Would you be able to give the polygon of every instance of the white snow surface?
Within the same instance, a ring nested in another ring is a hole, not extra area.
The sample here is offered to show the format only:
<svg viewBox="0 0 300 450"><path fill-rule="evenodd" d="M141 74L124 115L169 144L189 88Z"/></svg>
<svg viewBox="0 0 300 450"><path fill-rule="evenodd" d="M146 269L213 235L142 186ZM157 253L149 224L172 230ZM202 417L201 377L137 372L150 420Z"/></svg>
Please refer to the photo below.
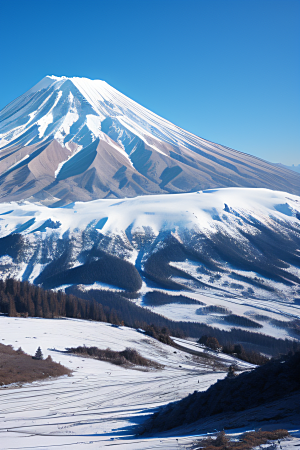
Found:
<svg viewBox="0 0 300 450"><path fill-rule="evenodd" d="M30 93L37 92L50 86L57 81L59 81L64 79L67 77L58 77L53 75L50 75L46 76L39 82L35 85L28 91L27 90L27 94Z"/></svg>
<svg viewBox="0 0 300 450"><path fill-rule="evenodd" d="M21 347L26 353L33 354L40 345L45 358L50 355L54 360L73 370L72 377L68 376L0 389L0 450L27 449L94 449L105 448L112 445L117 448L133 450L156 449L175 449L177 445L176 437L170 438L134 438L132 426L141 422L145 415L150 414L158 406L181 399L195 390L206 390L209 386L225 376L225 372L214 371L212 366L197 360L191 355L163 344L133 329L122 327L117 328L105 323L67 319L9 318L0 315L1 342L17 348ZM121 351L128 347L134 348L144 356L165 365L163 369L144 371L124 368L105 362L58 352L68 347L84 345ZM179 444L191 442L191 437L179 437ZM226 356L224 363L229 366L234 359ZM193 344L180 340L181 345L194 348Z"/></svg>
<svg viewBox="0 0 300 450"><path fill-rule="evenodd" d="M266 300L259 298L243 298L238 296L234 298L225 295L222 297L212 294L198 292L180 291L180 294L193 299L199 300L207 306L214 305L222 306L227 308L235 314L254 320L253 315L258 314L264 315L271 319L288 322L291 320L300 318L300 306L292 303L285 303L269 298ZM209 314L201 315L196 313L197 310L203 308L201 304L170 304L160 306L146 306L153 311L175 321L183 321L204 323L213 327L228 331L236 327L221 320L221 314ZM239 328L250 331L258 332L279 339L290 339L291 337L287 329L281 328L271 324L267 321L261 321L262 328L255 329L251 329L239 325ZM142 300L138 304L144 307ZM163 292L170 293L168 291Z"/></svg>
<svg viewBox="0 0 300 450"><path fill-rule="evenodd" d="M145 108L116 90L104 81L75 77L66 77L46 76L32 88L5 107L0 113L1 124L0 131L0 148L21 136L35 125L38 126L39 141L54 137L63 145L70 140L80 144L84 125L91 131L93 141L98 136L99 124L107 117L117 118L126 127L147 143L147 136L153 136L166 142L187 147L187 145L204 145L208 148L212 148L218 144L213 144L182 129ZM78 126L75 135L70 132L70 126L77 122ZM17 119L28 116L27 122L21 121L21 126ZM155 145L148 143L154 150L162 153ZM28 145L33 140L28 138L24 145ZM67 134L70 139L65 139ZM59 119L54 121L54 117Z"/></svg>
<svg viewBox="0 0 300 450"><path fill-rule="evenodd" d="M100 219L108 218L100 232L105 233L124 233L128 227L132 225L132 231L142 231L149 226L155 234L165 230L170 230L175 233L179 228L200 230L204 233L213 233L220 230L233 235L239 226L243 228L247 227L246 223L241 224L239 219L234 213L224 211L225 204L242 217L250 217L267 225L271 219L285 220L298 225L299 221L295 214L300 212L300 197L279 191L253 188L223 188L192 193L179 194L153 195L121 199L103 199L87 202L77 202L64 207L52 208L28 202L13 202L0 204L0 237L6 236L31 219L35 219L34 223L24 230L21 234L29 234L43 224L48 218L55 222L59 221L61 225L56 231L62 235L66 230L84 229L91 224L96 225ZM216 220L216 216L225 217L224 221Z"/></svg>

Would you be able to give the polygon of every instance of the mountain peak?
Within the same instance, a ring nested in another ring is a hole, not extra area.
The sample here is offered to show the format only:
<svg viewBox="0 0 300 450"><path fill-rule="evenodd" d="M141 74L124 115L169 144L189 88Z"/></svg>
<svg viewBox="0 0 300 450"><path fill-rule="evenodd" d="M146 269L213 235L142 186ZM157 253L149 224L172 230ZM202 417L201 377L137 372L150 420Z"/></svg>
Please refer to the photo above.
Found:
<svg viewBox="0 0 300 450"><path fill-rule="evenodd" d="M39 91L47 88L55 82L58 81L65 79L67 78L65 77L59 77L52 75L47 75L42 79L28 91L26 92L29 93L37 92Z"/></svg>
<svg viewBox="0 0 300 450"><path fill-rule="evenodd" d="M79 200L87 200L105 197L130 197L138 195L197 191L202 189L239 186L268 188L287 191L296 194L300 193L300 176L286 169L251 156L208 141L192 134L153 113L116 90L104 81L85 78L48 75L28 91L6 106L0 113L0 194L5 202L10 199L41 198L52 203ZM52 141L58 143L49 147ZM58 176L62 169L64 176Z"/></svg>

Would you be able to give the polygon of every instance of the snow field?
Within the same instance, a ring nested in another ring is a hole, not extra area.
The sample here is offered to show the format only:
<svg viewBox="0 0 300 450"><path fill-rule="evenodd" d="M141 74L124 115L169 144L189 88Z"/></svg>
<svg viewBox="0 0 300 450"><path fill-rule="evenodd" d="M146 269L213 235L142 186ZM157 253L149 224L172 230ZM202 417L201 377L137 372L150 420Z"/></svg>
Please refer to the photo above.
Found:
<svg viewBox="0 0 300 450"><path fill-rule="evenodd" d="M27 353L33 354L40 345L45 357L50 354L54 361L60 362L74 371L72 376L26 384L21 387L0 388L0 449L7 450L13 449L78 448L83 449L103 448L113 444L120 448L137 449L174 448L175 439L134 439L132 426L141 422L146 414L153 412L154 408L172 401L179 400L195 390L205 390L212 384L225 376L225 372L213 372L212 366L196 361L192 355L176 350L140 333L133 329L122 327L117 328L104 323L66 319L10 318L0 315L1 342L17 348L21 346ZM66 347L84 345L102 348L109 347L113 350L122 350L128 347L134 348L144 356L165 365L164 369L147 371L127 369L105 362L61 353L55 350L64 350ZM189 441L186 437L181 439L181 443ZM226 364L230 364L233 359L227 358Z"/></svg>
<svg viewBox="0 0 300 450"><path fill-rule="evenodd" d="M244 327L240 325L237 327L252 332L256 332L283 339L291 337L286 329L273 326L266 321L258 321L252 316L258 314L266 316L270 319L275 319L281 321L290 321L296 318L300 319L300 305L290 304L284 302L280 303L279 300L250 298L235 297L235 298L227 296L222 297L214 294L203 294L199 292L181 291L170 291L159 289L160 292L164 292L173 296L180 295L201 301L207 306L213 305L217 305L225 307L232 311L232 313L249 318L261 324L263 328L254 328ZM195 312L204 305L171 303L160 306L146 306L152 311L176 321L186 321L204 323L217 328L228 330L237 326L231 325L219 319L222 314L211 313L204 315L199 315ZM140 298L136 303L143 307L143 302Z"/></svg>

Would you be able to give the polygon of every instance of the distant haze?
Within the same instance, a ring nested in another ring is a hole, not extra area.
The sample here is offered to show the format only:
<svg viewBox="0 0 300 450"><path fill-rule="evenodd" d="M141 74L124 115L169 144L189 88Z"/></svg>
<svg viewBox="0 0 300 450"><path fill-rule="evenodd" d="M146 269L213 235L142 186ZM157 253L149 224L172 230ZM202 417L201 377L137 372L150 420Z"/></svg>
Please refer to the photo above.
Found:
<svg viewBox="0 0 300 450"><path fill-rule="evenodd" d="M298 166L294 165L290 166L284 165L279 163L278 165L283 166L281 167L285 167L298 173L300 173L300 164L296 165Z"/></svg>

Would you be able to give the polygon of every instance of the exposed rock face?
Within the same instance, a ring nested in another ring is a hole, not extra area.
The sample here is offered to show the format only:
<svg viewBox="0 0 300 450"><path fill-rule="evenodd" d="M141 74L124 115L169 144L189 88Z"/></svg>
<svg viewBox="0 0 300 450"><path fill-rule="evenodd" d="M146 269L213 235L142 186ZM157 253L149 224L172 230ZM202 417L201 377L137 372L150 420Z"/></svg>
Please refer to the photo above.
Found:
<svg viewBox="0 0 300 450"><path fill-rule="evenodd" d="M61 77L45 77L40 83L4 108L0 113L0 201L4 202L25 199L55 206L68 204L74 201L88 201L93 199L134 197L138 195L191 192L203 189L240 186L245 187L264 187L300 195L300 175L288 169L208 141L191 134L156 115L120 93L103 81Z"/></svg>

